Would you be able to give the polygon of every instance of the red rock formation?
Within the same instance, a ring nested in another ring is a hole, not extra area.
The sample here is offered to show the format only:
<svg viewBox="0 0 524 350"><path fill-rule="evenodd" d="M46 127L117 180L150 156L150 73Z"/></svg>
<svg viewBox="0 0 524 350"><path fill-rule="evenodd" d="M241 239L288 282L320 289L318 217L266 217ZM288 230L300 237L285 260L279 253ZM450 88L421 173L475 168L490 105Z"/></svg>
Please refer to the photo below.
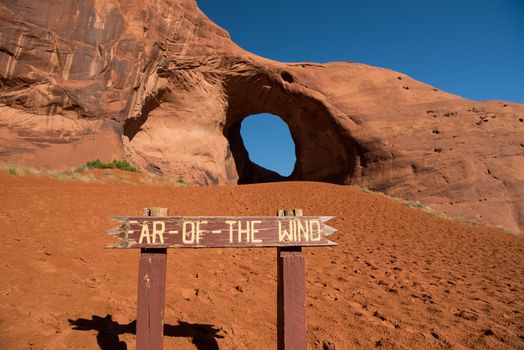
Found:
<svg viewBox="0 0 524 350"><path fill-rule="evenodd" d="M95 158L125 157L143 170L168 174L196 184L247 183L275 179L275 175L251 162L240 137L239 124L249 114L267 112L281 116L288 125L296 145L297 161L290 179L365 185L370 188L421 202L445 213L518 230L524 227L524 106L500 101L476 102L443 92L394 71L353 63L312 64L308 63L285 64L265 59L242 50L231 41L227 33L207 19L192 0L151 0L146 3L129 0L88 0L69 2L51 2L43 0L0 0L0 125L0 156L3 162L53 166L77 165Z"/></svg>

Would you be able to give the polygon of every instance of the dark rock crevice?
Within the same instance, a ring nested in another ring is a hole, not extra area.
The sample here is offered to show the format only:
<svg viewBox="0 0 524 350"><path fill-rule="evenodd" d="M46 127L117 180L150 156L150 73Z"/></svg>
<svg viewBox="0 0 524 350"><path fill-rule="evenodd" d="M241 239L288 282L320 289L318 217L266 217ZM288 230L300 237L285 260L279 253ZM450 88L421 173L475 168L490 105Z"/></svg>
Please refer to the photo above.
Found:
<svg viewBox="0 0 524 350"><path fill-rule="evenodd" d="M156 93L151 95L146 98L144 103L143 103L141 111L138 117L125 120L123 130L123 135L129 139L131 142L138 132L142 130L142 126L146 123L150 112L159 107L163 96L168 90L162 89Z"/></svg>

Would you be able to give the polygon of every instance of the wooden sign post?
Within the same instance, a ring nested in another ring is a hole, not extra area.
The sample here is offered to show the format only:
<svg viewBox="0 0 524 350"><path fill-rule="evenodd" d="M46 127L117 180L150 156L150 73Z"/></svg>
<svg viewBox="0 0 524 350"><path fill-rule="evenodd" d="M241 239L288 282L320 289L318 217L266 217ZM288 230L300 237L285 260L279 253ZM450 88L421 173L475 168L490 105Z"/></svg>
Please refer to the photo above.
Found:
<svg viewBox="0 0 524 350"><path fill-rule="evenodd" d="M291 247L281 247L277 248L277 350L284 350L297 349L302 350L307 350L306 300L305 269L304 258L301 245ZM302 216L302 209L293 209L291 210L279 210L277 216Z"/></svg>
<svg viewBox="0 0 524 350"><path fill-rule="evenodd" d="M167 254L167 248L141 248L141 253L139 263L137 301L136 347L137 350L163 350L163 338L164 324L163 319L165 299L166 266ZM168 216L168 208L144 208L144 215L153 217L158 216Z"/></svg>
<svg viewBox="0 0 524 350"><path fill-rule="evenodd" d="M303 350L307 349L305 265L301 246L333 246L337 244L325 238L337 230L324 223L333 218L328 216L302 216L302 209L279 210L277 217L266 217L262 216L248 217L186 216L182 217L168 216L168 208L145 208L145 216L124 216L112 217L122 222L119 226L110 230L109 234L118 238L119 240L107 248L141 248L139 268L137 305L137 350L158 350L163 348L163 315L164 309L167 248L277 247L277 273L278 277L277 312L278 350Z"/></svg>

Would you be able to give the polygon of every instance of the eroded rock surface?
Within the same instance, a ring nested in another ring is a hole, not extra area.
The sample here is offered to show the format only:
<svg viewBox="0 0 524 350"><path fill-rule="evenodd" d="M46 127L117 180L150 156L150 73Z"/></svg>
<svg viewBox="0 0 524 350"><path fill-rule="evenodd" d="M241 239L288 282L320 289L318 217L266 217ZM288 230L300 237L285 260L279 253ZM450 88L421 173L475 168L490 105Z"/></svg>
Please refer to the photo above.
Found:
<svg viewBox="0 0 524 350"><path fill-rule="evenodd" d="M278 175L251 162L240 136L240 122L248 115L265 112L280 115L288 125L296 145L297 161L290 180L325 181L342 184L358 184L393 195L419 201L447 214L516 230L524 229L524 105L498 101L476 102L440 91L398 72L350 62L322 64L305 63L287 64L264 59L241 49L230 40L228 33L208 20L193 0L152 0L145 3L131 0L91 0L56 2L41 0L0 0L0 158L2 162L46 166L74 166L93 159L126 158L143 170L179 177L194 184L250 183L279 179Z"/></svg>

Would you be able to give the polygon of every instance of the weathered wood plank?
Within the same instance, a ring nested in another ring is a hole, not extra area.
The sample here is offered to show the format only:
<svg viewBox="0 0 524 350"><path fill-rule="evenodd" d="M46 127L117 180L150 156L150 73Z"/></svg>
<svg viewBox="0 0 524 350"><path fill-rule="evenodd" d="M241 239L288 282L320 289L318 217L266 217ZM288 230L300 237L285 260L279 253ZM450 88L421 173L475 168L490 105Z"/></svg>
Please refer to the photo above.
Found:
<svg viewBox="0 0 524 350"><path fill-rule="evenodd" d="M306 301L305 270L304 257L302 253L302 248L298 246L292 247L281 247L277 248L277 350L307 350ZM278 216L302 216L302 209L278 210Z"/></svg>
<svg viewBox="0 0 524 350"><path fill-rule="evenodd" d="M337 230L324 223L334 217L326 216L278 217L257 216L253 217L241 217L233 216L217 217L213 216L205 217L194 216L180 217L171 217L165 216L159 217L129 216L127 217L113 217L122 222L119 226L110 230L108 234L117 237L118 241L108 248L174 248L235 247L267 247L290 246L331 246L337 244L325 238Z"/></svg>
<svg viewBox="0 0 524 350"><path fill-rule="evenodd" d="M165 297L166 271L167 250L165 248L155 249L146 249L142 248L139 263L137 309L136 342L136 350L163 350L163 336L164 324L163 320ZM146 208L145 210L150 216L160 215L164 216L168 214L168 208Z"/></svg>

